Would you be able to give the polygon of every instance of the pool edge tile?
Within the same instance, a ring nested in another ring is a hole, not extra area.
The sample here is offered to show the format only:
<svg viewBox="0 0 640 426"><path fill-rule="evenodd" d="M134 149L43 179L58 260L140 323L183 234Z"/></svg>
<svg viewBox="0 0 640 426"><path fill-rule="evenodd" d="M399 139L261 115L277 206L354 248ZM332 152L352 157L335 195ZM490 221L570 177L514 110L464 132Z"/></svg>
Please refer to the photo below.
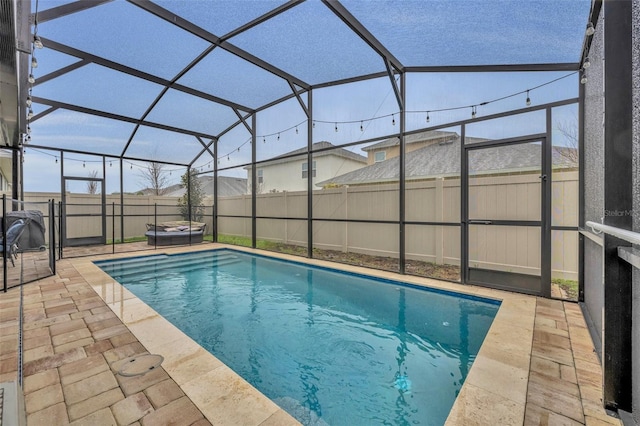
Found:
<svg viewBox="0 0 640 426"><path fill-rule="evenodd" d="M161 253L171 254L227 248L248 253L253 253L291 261L374 277L401 281L427 288L431 288L496 300L502 303L474 363L454 403L447 419L446 425L460 424L457 420L472 421L467 424L523 424L526 405L520 401L526 401L528 374L525 379L514 383L515 388L520 388L515 395L512 390L508 397L500 395L501 391L494 389L488 389L481 383L475 383L474 375L479 375L482 368L483 360L488 360L498 366L502 365L506 368L492 374L508 376L510 370L517 371L511 363L500 359L500 355L488 349L486 343L493 345L505 339L495 331L501 329L509 330L520 339L528 340L529 344L524 350L512 350L509 356L521 356L515 364L521 365L530 363L536 301L535 297L488 288L395 273L387 271L377 271L366 268L295 256L242 247L220 245L196 250L185 248L163 250ZM90 261L83 262L81 275L97 276L89 273L96 270L108 277L92 260L100 260L133 257L131 252L112 255L105 255L94 258ZM152 352L164 346L171 346L170 342L158 345L158 342L145 342L145 336L139 336L131 327L136 328L135 323L125 323L131 331L146 348ZM117 289L122 288L126 297L128 290L115 281L95 285L88 279L87 281L101 297L110 292L103 289L108 286ZM494 415L486 418L487 407L482 401L493 401L500 406L510 407L511 414L507 415L498 410ZM192 400L204 414L209 410L207 418L215 424L214 419L220 420L217 410ZM185 390L217 368L208 373L185 383L183 376L179 385L188 396L193 397ZM128 298L123 297L116 302L104 300L115 313L118 306L122 307ZM499 423L477 423L482 418L494 419ZM261 397L281 410L275 403L256 390ZM473 373L476 362L480 362L478 372ZM233 373L250 387L256 389L234 372ZM261 421L266 423L275 410L268 417ZM510 420L506 423L501 423L501 419ZM222 363L221 367L229 368ZM103 276L99 281L105 281ZM116 291L110 293L115 296ZM168 323L164 318L157 316ZM134 296L130 299L138 299ZM169 373L174 380L178 381Z"/></svg>

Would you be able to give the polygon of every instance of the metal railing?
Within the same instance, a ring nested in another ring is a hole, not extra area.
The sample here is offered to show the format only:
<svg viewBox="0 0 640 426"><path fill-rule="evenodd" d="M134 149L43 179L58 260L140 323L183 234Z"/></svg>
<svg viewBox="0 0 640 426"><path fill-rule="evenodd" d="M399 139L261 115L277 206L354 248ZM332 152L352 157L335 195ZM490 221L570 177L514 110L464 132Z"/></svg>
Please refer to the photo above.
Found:
<svg viewBox="0 0 640 426"><path fill-rule="evenodd" d="M593 233L598 234L604 233L610 235L614 236L618 238L629 242L633 244L640 244L640 233L622 229L615 227L598 223L591 221L587 221L586 226L592 229Z"/></svg>

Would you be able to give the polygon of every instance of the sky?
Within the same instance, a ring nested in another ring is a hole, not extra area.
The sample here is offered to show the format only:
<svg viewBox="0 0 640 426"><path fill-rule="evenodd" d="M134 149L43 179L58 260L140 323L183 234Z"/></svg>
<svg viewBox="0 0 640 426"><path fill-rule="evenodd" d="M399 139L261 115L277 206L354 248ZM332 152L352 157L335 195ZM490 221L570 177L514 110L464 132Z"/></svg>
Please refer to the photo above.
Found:
<svg viewBox="0 0 640 426"><path fill-rule="evenodd" d="M481 8L471 1L381 1L346 0L342 2L405 66L434 65L578 62L589 5L588 0L486 1ZM40 35L170 81L210 44L121 0L115 1L38 25ZM311 84L385 70L383 60L318 1L310 0L228 41ZM578 75L570 72L512 72L508 73L406 73L406 129L415 130L426 126L426 111L475 105L529 90L532 106L578 96ZM119 155L132 135L126 156L187 164L204 148L193 136L141 126L136 132L134 124L58 109L31 123L33 145L60 147ZM313 90L313 142L325 140L337 145L398 133L400 112L389 77ZM32 95L134 118L141 118L163 89L162 85L118 72L92 63L34 87ZM180 84L254 108L292 92L286 81L218 48L176 81ZM238 118L231 108L190 96L171 88L144 119L216 136ZM296 99L291 99L257 114L257 160L265 160L307 145L307 118ZM165 1L158 3L220 37L282 3L274 1ZM26 147L24 170L25 191L60 191L60 169L59 152ZM247 177L243 165L250 161L249 132L241 125L224 135L219 142L220 168L237 167L223 174ZM495 138L540 133L540 119L531 115L474 126L474 136ZM65 155L64 174L70 176L103 175L102 157L69 153ZM39 67L33 70L36 79L79 60L48 48L36 51ZM526 93L477 107L479 116L525 107ZM147 187L141 175L145 163L126 161L123 168L126 193ZM453 111L429 113L430 126L470 118L471 107ZM120 191L118 159L105 161L106 193ZM578 112L574 106L554 109L553 124L575 121ZM170 182L177 183L185 168L167 165ZM195 163L204 170L211 170L212 160L208 153ZM66 2L57 0L39 0L40 11ZM46 105L34 104L35 114L48 110ZM559 133L554 131L555 143L563 144ZM360 145L349 149L364 155ZM566 75L554 83L535 88Z"/></svg>

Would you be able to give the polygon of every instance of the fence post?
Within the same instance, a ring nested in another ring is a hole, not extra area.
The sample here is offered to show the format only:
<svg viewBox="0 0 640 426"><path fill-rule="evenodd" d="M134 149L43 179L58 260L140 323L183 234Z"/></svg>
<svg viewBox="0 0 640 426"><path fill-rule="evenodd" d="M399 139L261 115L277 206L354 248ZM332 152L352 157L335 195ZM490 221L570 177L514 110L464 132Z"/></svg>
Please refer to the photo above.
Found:
<svg viewBox="0 0 640 426"><path fill-rule="evenodd" d="M157 249L157 231L158 227L157 216L157 202L155 202L154 205L154 249Z"/></svg>
<svg viewBox="0 0 640 426"><path fill-rule="evenodd" d="M49 250L50 268L53 274L56 274L56 268L55 249L56 245L55 232L55 208L54 199L50 199L49 202Z"/></svg>
<svg viewBox="0 0 640 426"><path fill-rule="evenodd" d="M59 246L59 259L63 259L63 252L64 232L64 227L63 229L64 224L63 215L64 217L63 208L63 204L61 200L58 204L59 206L59 233L60 237Z"/></svg>
<svg viewBox="0 0 640 426"><path fill-rule="evenodd" d="M115 202L112 202L112 253L115 253ZM124 241L121 241L121 243L124 243Z"/></svg>
<svg viewBox="0 0 640 426"><path fill-rule="evenodd" d="M435 221L438 222L443 222L444 198L444 178L438 176L435 180ZM444 226L436 226L434 232L436 244L435 263L438 264L443 264L444 252Z"/></svg>
<svg viewBox="0 0 640 426"><path fill-rule="evenodd" d="M345 218L344 227L343 252L347 253L349 250L348 241L348 237L349 233L348 232L349 224L348 220L349 216L348 209L348 186L346 185L342 187L343 198L344 210L344 220Z"/></svg>

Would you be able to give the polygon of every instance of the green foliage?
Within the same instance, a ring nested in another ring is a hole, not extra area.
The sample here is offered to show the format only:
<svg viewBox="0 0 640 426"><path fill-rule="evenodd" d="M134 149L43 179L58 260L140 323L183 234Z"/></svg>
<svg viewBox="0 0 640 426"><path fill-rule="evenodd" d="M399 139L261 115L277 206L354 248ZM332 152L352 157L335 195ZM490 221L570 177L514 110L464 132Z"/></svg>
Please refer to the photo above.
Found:
<svg viewBox="0 0 640 426"><path fill-rule="evenodd" d="M567 293L567 297L571 300L577 300L578 296L579 287L578 285L578 281L558 278L555 278L551 280L553 284L557 284L561 288Z"/></svg>
<svg viewBox="0 0 640 426"><path fill-rule="evenodd" d="M184 173L181 178L181 183L187 192L178 200L178 205L180 214L184 220L191 221L200 222L204 214L204 209L203 202L205 194L201 186L201 181L197 178L198 174L196 169L190 169L189 171ZM189 207L189 202L190 200L191 210ZM189 215L189 210L190 210L191 215Z"/></svg>

